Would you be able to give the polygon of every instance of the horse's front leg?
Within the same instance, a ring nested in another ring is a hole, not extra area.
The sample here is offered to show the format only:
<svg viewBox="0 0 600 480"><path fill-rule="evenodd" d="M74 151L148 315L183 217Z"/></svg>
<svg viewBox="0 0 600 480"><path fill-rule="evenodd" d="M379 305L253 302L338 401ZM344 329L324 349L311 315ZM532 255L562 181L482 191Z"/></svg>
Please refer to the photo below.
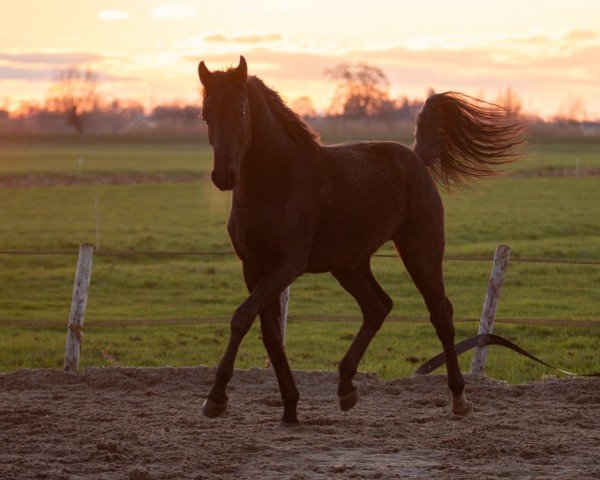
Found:
<svg viewBox="0 0 600 480"><path fill-rule="evenodd" d="M298 423L297 414L297 406L299 399L299 394L285 353L281 328L281 313L279 295L270 301L266 307L261 310L259 314L261 322L261 337L276 375L280 389L284 406L284 411L281 423L289 424ZM263 274L261 268L244 261L243 266L244 279L250 293L253 291Z"/></svg>
<svg viewBox="0 0 600 480"><path fill-rule="evenodd" d="M209 417L217 417L226 411L228 398L225 392L226 387L233 375L234 364L241 341L249 330L256 316L288 286L298 276L303 273L301 268L296 264L286 263L267 269L257 283L249 297L237 308L231 320L230 337L226 351L217 368L215 382L203 406L203 414Z"/></svg>

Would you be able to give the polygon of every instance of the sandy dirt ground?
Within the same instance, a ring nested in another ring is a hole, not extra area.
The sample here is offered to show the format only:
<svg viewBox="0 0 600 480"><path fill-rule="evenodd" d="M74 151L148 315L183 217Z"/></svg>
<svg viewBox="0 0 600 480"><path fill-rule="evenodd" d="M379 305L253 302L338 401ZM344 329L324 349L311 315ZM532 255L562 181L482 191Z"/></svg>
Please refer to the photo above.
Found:
<svg viewBox="0 0 600 480"><path fill-rule="evenodd" d="M467 418L454 417L449 410L444 376L415 377L386 382L371 374L356 377L362 397L354 410L344 414L337 409L336 374L329 372L295 372L302 398L299 411L301 426L280 426L281 403L273 372L269 369L238 370L231 384L229 413L213 420L201 416L201 404L212 383L214 369L200 368L91 368L78 375L55 370L26 370L0 375L0 479L9 479L325 479L379 479L398 478L421 479L600 479L600 378L547 379L527 385L511 386L493 380L468 378L467 397L475 403L475 414Z"/></svg>

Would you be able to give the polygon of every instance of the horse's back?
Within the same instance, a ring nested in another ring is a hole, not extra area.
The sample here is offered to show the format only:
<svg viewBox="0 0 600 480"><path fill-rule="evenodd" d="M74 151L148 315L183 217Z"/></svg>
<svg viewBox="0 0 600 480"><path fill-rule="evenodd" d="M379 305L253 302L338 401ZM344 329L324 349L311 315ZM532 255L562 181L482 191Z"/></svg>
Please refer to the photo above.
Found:
<svg viewBox="0 0 600 480"><path fill-rule="evenodd" d="M427 168L412 149L398 142L390 141L361 141L359 142L350 142L323 147L324 168L328 170L338 178L351 176L356 183L367 182L379 182L381 186L388 184L399 186L409 179L414 182L415 179L428 176Z"/></svg>
<svg viewBox="0 0 600 480"><path fill-rule="evenodd" d="M394 209L396 217L407 209L407 204L424 194L438 193L428 169L418 156L408 147L400 143L391 141L365 141L361 142L352 142L324 147L319 169L321 188L331 189L346 193L345 203L351 201L364 202L372 207L378 205L383 209L387 205Z"/></svg>

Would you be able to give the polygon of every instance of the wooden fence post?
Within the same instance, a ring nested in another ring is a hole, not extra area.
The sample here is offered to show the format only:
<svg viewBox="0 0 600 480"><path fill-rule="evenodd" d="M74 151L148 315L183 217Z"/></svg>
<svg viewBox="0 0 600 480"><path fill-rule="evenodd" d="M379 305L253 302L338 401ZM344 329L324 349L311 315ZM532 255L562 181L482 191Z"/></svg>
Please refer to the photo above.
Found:
<svg viewBox="0 0 600 480"><path fill-rule="evenodd" d="M82 339L82 333L81 329L83 325L91 273L94 247L90 244L85 243L80 245L78 261L75 276L71 308L68 324L64 363L64 370L76 372L78 368Z"/></svg>
<svg viewBox="0 0 600 480"><path fill-rule="evenodd" d="M281 330L282 340L285 345L286 331L287 320L288 312L288 308L290 293L291 286L288 286L280 295L279 299L280 309Z"/></svg>
<svg viewBox="0 0 600 480"><path fill-rule="evenodd" d="M479 325L478 334L491 334L493 330L493 323L498 304L501 285L503 281L504 275L510 256L510 248L505 245L499 245L496 250L491 273L488 284L487 291L483 307ZM477 346L475 352L471 366L470 374L483 375L487 356L487 346Z"/></svg>

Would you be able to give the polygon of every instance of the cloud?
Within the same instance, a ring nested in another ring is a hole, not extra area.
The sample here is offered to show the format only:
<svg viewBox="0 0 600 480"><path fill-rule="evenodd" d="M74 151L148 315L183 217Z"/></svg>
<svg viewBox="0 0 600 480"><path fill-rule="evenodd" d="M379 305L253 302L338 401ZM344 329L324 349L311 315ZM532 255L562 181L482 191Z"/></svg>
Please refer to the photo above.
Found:
<svg viewBox="0 0 600 480"><path fill-rule="evenodd" d="M393 84L401 86L430 84L440 88L499 88L509 85L534 91L544 88L565 88L594 85L600 75L600 66L594 59L600 56L600 42L573 43L566 38L595 38L591 33L571 33L552 36L537 32L515 36L495 34L483 35L476 41L468 42L464 39L455 39L447 41L440 37L434 41L417 42L418 48L413 42L384 46L372 46L368 49L343 50L339 49L315 49L314 45L305 47L285 41L267 45L250 45L243 52L249 63L250 72L275 81L324 81L323 71L343 62L351 63L366 62L381 67ZM195 63L201 58L207 62L210 69L236 63L238 53L228 49L206 49L206 44L199 43L182 57ZM221 36L230 41L235 37ZM212 41L221 41L221 37L215 37Z"/></svg>
<svg viewBox="0 0 600 480"><path fill-rule="evenodd" d="M576 29L568 32L564 37L567 40L573 41L590 40L594 40L598 39L599 35L597 31L589 30L580 30Z"/></svg>
<svg viewBox="0 0 600 480"><path fill-rule="evenodd" d="M227 36L222 34L218 34L205 35L204 40L208 42L221 42L242 43L254 44L252 43L270 42L274 42L282 40L282 36L276 33L268 34L252 34L233 36Z"/></svg>
<svg viewBox="0 0 600 480"><path fill-rule="evenodd" d="M0 65L0 81L7 80L18 80L30 82L44 82L56 80L57 74L57 70L39 69L34 69L22 68ZM106 73L99 73L97 77L98 82L132 82L140 79L130 76L119 76Z"/></svg>
<svg viewBox="0 0 600 480"><path fill-rule="evenodd" d="M0 65L0 80L13 80L36 81L47 81L53 79L53 72L48 70L43 70L22 68Z"/></svg>
<svg viewBox="0 0 600 480"><path fill-rule="evenodd" d="M204 37L204 40L208 42L229 42L234 41L233 39L229 38L222 34L212 34Z"/></svg>
<svg viewBox="0 0 600 480"><path fill-rule="evenodd" d="M36 52L14 53L4 53L0 52L0 61L4 60L11 63L22 64L57 65L74 65L90 63L99 61L103 59L103 55L86 52Z"/></svg>
<svg viewBox="0 0 600 480"><path fill-rule="evenodd" d="M198 8L194 6L176 2L172 3L166 3L152 9L151 14L154 18L161 19L181 19L186 18L192 15L196 12Z"/></svg>
<svg viewBox="0 0 600 480"><path fill-rule="evenodd" d="M103 20L112 21L127 20L130 18L130 14L121 10L117 9L106 9L98 12L98 17Z"/></svg>
<svg viewBox="0 0 600 480"><path fill-rule="evenodd" d="M0 80L19 80L27 82L42 82L55 80L59 71L75 66L82 68L87 68L87 64L100 61L109 58L99 54L80 52L69 52L51 53L43 52L11 53L0 52ZM94 71L99 82L129 82L138 79L127 75L115 75L96 65Z"/></svg>

